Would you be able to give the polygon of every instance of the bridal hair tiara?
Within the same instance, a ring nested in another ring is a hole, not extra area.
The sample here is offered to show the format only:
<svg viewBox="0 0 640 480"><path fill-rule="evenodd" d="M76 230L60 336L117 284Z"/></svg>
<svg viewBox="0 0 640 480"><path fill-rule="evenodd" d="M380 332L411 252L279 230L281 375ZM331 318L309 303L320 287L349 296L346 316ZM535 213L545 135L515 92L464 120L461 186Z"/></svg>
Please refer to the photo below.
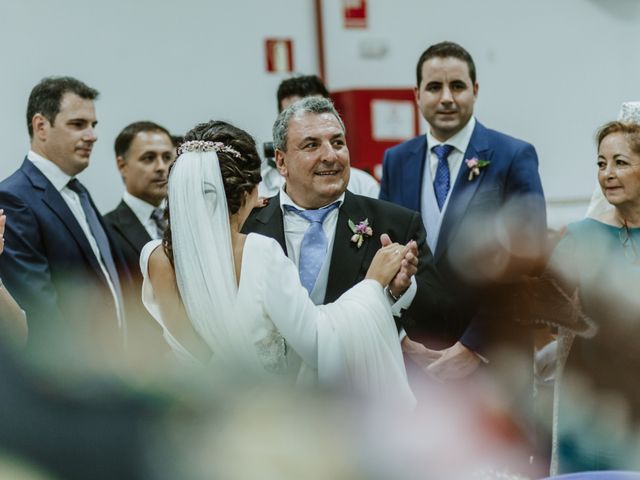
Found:
<svg viewBox="0 0 640 480"><path fill-rule="evenodd" d="M198 140L184 142L180 145L177 152L180 155L187 152L208 152L206 151L225 152L239 159L242 158L239 152L233 148L221 142L215 142Z"/></svg>

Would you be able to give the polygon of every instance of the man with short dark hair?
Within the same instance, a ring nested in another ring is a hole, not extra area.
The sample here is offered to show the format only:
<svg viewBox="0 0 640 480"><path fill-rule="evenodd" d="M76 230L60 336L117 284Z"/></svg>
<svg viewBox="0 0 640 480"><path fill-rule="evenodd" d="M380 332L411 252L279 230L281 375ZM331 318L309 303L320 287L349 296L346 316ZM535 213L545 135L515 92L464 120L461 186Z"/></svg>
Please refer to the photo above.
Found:
<svg viewBox="0 0 640 480"><path fill-rule="evenodd" d="M277 102L278 112L280 112L296 101L308 96L320 96L324 98L329 98L329 92L320 78L316 75L299 75L283 80L278 87L277 96Z"/></svg>
<svg viewBox="0 0 640 480"><path fill-rule="evenodd" d="M329 92L320 78L316 75L304 75L292 77L284 80L280 83L277 93L278 105L278 114L293 103L303 98L313 96L329 98ZM351 192L377 199L379 192L379 185L375 178L362 170L352 167L348 188ZM261 197L270 197L277 194L285 179L280 175L272 159L267 159L267 163L261 168L262 181L259 186L259 193Z"/></svg>
<svg viewBox="0 0 640 480"><path fill-rule="evenodd" d="M102 360L114 354L113 349L122 345L126 335L122 290L130 280L120 252L111 238L87 190L75 177L88 166L93 146L97 139L95 128L97 123L94 102L99 93L73 77L50 77L42 80L30 93L27 111L27 124L31 141L31 148L21 167L0 184L0 204L6 213L5 250L0 259L0 273L8 289L26 312L29 331L29 346L56 357L66 355L68 360L76 362L97 356ZM75 354L80 351L85 355L79 360Z"/></svg>
<svg viewBox="0 0 640 480"><path fill-rule="evenodd" d="M541 251L546 233L546 218L544 197L538 170L538 159L533 145L482 126L473 116L474 106L478 93L475 65L471 56L464 48L452 42L443 42L430 46L421 56L416 67L417 83L415 90L416 103L428 124L427 133L387 150L384 157L380 198L420 212L428 233L428 241L435 258L436 266L458 299L457 321L434 332L453 340L461 338L429 368L443 379L468 375L479 365L481 357L475 354L485 346L489 325L495 323L491 312L480 315L480 305L492 307L488 301L488 290L502 282L512 280L520 274L530 273L530 267ZM417 337L428 337L433 331L408 328L408 334Z"/></svg>
<svg viewBox="0 0 640 480"><path fill-rule="evenodd" d="M440 322L448 310L448 298L441 286L440 278L433 265L420 215L390 203L351 193L347 189L350 175L349 152L346 144L344 124L329 100L317 97L308 97L291 105L280 113L274 125L273 134L277 167L286 181L278 194L270 199L266 207L254 210L244 226L243 231L259 233L276 239L290 258L304 274L310 297L317 305L332 302L363 278L377 250L392 241L411 245L411 249L404 261L401 269L387 289L388 298L394 315L401 316L402 325L416 321L429 322ZM418 347L411 354L418 356L425 352ZM313 227L316 215L322 228ZM406 353L409 342L406 338L402 343ZM307 266L305 259L311 259L312 248L314 257Z"/></svg>
<svg viewBox="0 0 640 480"><path fill-rule="evenodd" d="M139 270L138 263L140 250L148 241L162 237L165 224L161 205L166 197L168 170L175 158L175 150L170 133L164 127L149 121L131 123L121 131L114 144L117 166L125 186L122 200L116 208L105 215L105 219L115 230L129 264Z"/></svg>
<svg viewBox="0 0 640 480"><path fill-rule="evenodd" d="M114 145L117 165L125 186L122 200L116 208L104 216L105 221L112 229L114 237L122 251L133 280L133 287L128 301L129 307L129 329L130 343L137 349L145 349L151 354L165 346L159 327L143 306L141 300L142 278L139 265L140 252L145 244L153 239L162 238L166 224L161 206L166 196L168 171L175 158L175 151L171 135L167 129L153 122L147 121L133 122L123 129L116 138Z"/></svg>

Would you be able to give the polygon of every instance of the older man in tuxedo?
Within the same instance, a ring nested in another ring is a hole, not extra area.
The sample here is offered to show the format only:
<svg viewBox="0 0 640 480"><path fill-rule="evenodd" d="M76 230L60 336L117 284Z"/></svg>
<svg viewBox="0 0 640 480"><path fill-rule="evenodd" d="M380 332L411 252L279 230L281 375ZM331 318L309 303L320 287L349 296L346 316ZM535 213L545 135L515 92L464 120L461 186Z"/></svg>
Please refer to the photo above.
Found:
<svg viewBox="0 0 640 480"><path fill-rule="evenodd" d="M114 238L122 251L132 278L132 288L128 295L128 323L129 343L138 350L143 349L150 354L163 352L166 347L160 328L143 306L141 301L142 279L139 264L140 253L144 245L152 239L162 238L166 224L161 206L167 194L167 178L169 168L175 158L175 151L169 131L156 123L148 121L139 121L126 126L115 139L115 151L117 166L125 186L122 200L115 209L104 216L105 222L111 227Z"/></svg>
<svg viewBox="0 0 640 480"><path fill-rule="evenodd" d="M31 148L20 168L0 184L0 204L6 213L5 250L0 259L0 273L8 289L26 312L29 330L29 346L60 360L64 355L75 366L80 366L88 359L117 357L116 351L123 345L126 335L122 290L130 280L120 252L111 238L87 190L75 176L88 167L93 146L97 139L95 128L97 123L94 102L99 93L77 79L70 77L50 77L42 80L30 93L27 110L27 124L31 142Z"/></svg>
<svg viewBox="0 0 640 480"><path fill-rule="evenodd" d="M254 211L244 226L244 231L261 233L277 240L289 257L299 268L303 285L308 289L311 299L317 304L332 302L348 289L363 278L376 251L391 240L405 244L413 241L412 248L403 262L402 268L386 291L395 316L401 316L402 326L416 322L439 322L448 310L448 297L443 290L439 276L434 267L420 216L416 213L390 203L354 194L347 190L350 172L350 160L342 121L330 101L320 97L308 97L291 105L280 113L274 125L273 133L277 167L286 181L276 196L270 198L267 206ZM406 338L402 344L408 352L412 343ZM417 354L424 353L420 346L414 346Z"/></svg>
<svg viewBox="0 0 640 480"><path fill-rule="evenodd" d="M499 296L488 295L499 291L492 287L530 272L531 266L541 252L546 230L545 202L538 170L538 159L533 145L482 126L472 115L478 92L475 63L465 48L451 42L442 42L429 47L421 56L417 65L416 102L428 124L428 132L385 151L380 198L420 212L429 233L428 242L434 254L436 266L443 276L450 291L455 292L458 299L456 321L435 330L408 330L417 337L427 337L435 333L452 339L460 338L429 368L443 379L468 375L479 365L482 357L476 354L486 346L492 330L518 328L508 323L497 324L492 312L481 314L481 302L487 308Z"/></svg>

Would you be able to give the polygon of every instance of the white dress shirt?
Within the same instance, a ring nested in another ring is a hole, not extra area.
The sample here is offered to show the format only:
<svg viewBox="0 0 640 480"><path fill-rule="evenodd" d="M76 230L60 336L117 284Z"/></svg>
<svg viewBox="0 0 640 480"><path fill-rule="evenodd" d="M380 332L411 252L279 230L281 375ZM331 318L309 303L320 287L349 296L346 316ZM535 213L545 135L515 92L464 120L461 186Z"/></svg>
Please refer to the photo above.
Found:
<svg viewBox="0 0 640 480"><path fill-rule="evenodd" d="M475 119L472 117L461 130L447 140L442 142L433 137L429 129L426 134L427 147L426 158L426 167L423 173L420 203L423 221L428 233L427 240L430 249L435 253L438 242L441 224L448 207L450 197L458 174L463 162L463 157L467 149L476 123ZM447 162L449 166L450 182L450 188L442 207L438 209L436 201L433 182L436 174L438 163L438 157L433 151L433 147L446 144L453 147L447 158Z"/></svg>
<svg viewBox="0 0 640 480"><path fill-rule="evenodd" d="M121 328L123 325L124 319L122 315L122 307L119 302L114 285L103 262L97 243L91 231L79 198L78 194L67 186L68 182L73 178L65 173L53 162L45 158L30 150L27 157L34 165L53 185L60 194L65 202L69 207L74 217L85 235L105 277L114 300L118 317L118 323Z"/></svg>
<svg viewBox="0 0 640 480"><path fill-rule="evenodd" d="M460 169L463 161L463 157L468 147L476 122L475 118L472 116L465 126L458 132L444 142L435 139L428 128L426 135L427 137L427 159L431 174L431 178L435 178L438 162L438 157L433 151L433 147L446 144L454 147L447 159L449 167L451 183L451 191Z"/></svg>
<svg viewBox="0 0 640 480"><path fill-rule="evenodd" d="M157 207L154 206L139 198L132 195L127 191L125 190L123 194L123 201L129 207L153 240L160 238L157 231L157 227L155 222L151 217L152 214Z"/></svg>
<svg viewBox="0 0 640 480"><path fill-rule="evenodd" d="M299 210L306 210L295 203L286 193L283 186L280 190L280 207L282 211L285 237L288 257L299 267L300 250L304 235L311 223L296 213L286 209L284 205L289 205ZM344 193L332 203L338 203L339 206L327 214L323 223L323 230L327 239L327 252L313 289L310 295L311 300L317 305L322 305L325 297L328 280L330 260L331 258L340 205L344 202Z"/></svg>

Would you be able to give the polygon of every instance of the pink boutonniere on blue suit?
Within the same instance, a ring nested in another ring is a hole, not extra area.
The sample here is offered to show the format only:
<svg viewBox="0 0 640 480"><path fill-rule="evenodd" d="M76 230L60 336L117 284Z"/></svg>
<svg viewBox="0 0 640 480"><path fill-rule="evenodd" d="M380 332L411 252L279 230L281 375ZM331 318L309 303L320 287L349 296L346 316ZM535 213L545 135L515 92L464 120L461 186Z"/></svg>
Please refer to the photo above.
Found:
<svg viewBox="0 0 640 480"><path fill-rule="evenodd" d="M478 176L480 175L480 169L486 168L491 162L487 160L480 160L476 157L472 157L474 158L464 160L469 170L468 181L472 181Z"/></svg>

